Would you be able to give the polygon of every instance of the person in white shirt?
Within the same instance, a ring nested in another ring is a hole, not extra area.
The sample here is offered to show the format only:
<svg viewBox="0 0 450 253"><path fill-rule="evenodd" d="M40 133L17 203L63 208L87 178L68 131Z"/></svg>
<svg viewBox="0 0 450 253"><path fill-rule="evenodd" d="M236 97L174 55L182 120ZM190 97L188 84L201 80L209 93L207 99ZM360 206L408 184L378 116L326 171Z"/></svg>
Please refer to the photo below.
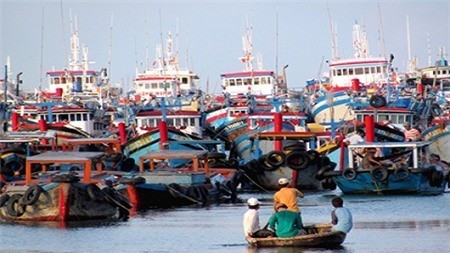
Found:
<svg viewBox="0 0 450 253"><path fill-rule="evenodd" d="M331 214L332 218L332 225L333 223L332 231L339 231L345 233L349 233L353 226L353 221L351 212L347 208L343 207L343 202L342 198L338 197L336 197L332 199L332 204L335 209L333 210Z"/></svg>
<svg viewBox="0 0 450 253"><path fill-rule="evenodd" d="M247 211L244 215L243 221L243 225L245 236L252 237L255 232L259 230L260 230L259 213L258 211L259 207L259 203L258 199L254 198L249 198L247 201L248 206L248 210Z"/></svg>
<svg viewBox="0 0 450 253"><path fill-rule="evenodd" d="M343 141L344 141L346 145L355 144L361 143L365 141L364 140L363 137L365 136L365 132L361 129L357 129L359 130L356 130L356 133L346 137Z"/></svg>

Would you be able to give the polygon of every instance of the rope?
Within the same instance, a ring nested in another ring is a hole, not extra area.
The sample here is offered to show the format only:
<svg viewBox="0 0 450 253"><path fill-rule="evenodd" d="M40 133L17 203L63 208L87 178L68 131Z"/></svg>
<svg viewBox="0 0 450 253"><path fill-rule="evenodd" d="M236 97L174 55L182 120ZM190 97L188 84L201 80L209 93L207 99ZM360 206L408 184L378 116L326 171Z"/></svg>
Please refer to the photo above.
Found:
<svg viewBox="0 0 450 253"><path fill-rule="evenodd" d="M172 191L176 192L178 194L182 197L187 199L195 203L203 205L204 203L201 202L187 195L180 192L168 185L165 185L166 187Z"/></svg>

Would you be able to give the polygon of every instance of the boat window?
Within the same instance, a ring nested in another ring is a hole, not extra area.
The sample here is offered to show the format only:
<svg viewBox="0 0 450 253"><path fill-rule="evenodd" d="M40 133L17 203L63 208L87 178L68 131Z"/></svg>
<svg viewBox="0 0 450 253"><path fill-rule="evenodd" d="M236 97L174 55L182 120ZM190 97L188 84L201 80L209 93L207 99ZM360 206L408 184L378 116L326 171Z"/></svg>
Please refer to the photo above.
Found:
<svg viewBox="0 0 450 253"><path fill-rule="evenodd" d="M398 119L399 124L401 122L402 123L406 122L405 119L404 115L399 115L398 116L397 115Z"/></svg>
<svg viewBox="0 0 450 253"><path fill-rule="evenodd" d="M187 77L183 77L181 80L181 83L184 84L188 84L189 83L189 79Z"/></svg>
<svg viewBox="0 0 450 253"><path fill-rule="evenodd" d="M382 73L381 68L379 65L377 68L377 72L375 73Z"/></svg>
<svg viewBox="0 0 450 253"><path fill-rule="evenodd" d="M156 83L152 83L150 84L146 84L146 88L149 89L157 89L158 88L158 84Z"/></svg>
<svg viewBox="0 0 450 253"><path fill-rule="evenodd" d="M235 79L231 79L229 80L230 84L228 85L232 86L235 86L236 84Z"/></svg>
<svg viewBox="0 0 450 253"><path fill-rule="evenodd" d="M349 69L348 70L348 75L353 75L354 74L354 70L351 68Z"/></svg>
<svg viewBox="0 0 450 253"><path fill-rule="evenodd" d="M66 78L64 77L62 78L61 79L61 83L66 83Z"/></svg>
<svg viewBox="0 0 450 253"><path fill-rule="evenodd" d="M337 76L341 76L342 74L342 70L340 69L335 70L337 71Z"/></svg>
<svg viewBox="0 0 450 253"><path fill-rule="evenodd" d="M74 114L70 114L70 121L75 121L75 115Z"/></svg>
<svg viewBox="0 0 450 253"><path fill-rule="evenodd" d="M389 119L388 115L384 114L378 114L378 118L377 121L380 122L381 122L389 120Z"/></svg>
<svg viewBox="0 0 450 253"><path fill-rule="evenodd" d="M155 123L155 119L149 119L148 122L148 126L154 127L155 125L156 127Z"/></svg>
<svg viewBox="0 0 450 253"><path fill-rule="evenodd" d="M228 79L224 79L224 83L223 81L224 85L225 86L229 86L229 80Z"/></svg>
<svg viewBox="0 0 450 253"><path fill-rule="evenodd" d="M405 118L406 118L405 121L407 122L411 122L412 120L412 116L410 115L406 115Z"/></svg>
<svg viewBox="0 0 450 253"><path fill-rule="evenodd" d="M346 69L341 70L343 71L343 75L348 75L348 70Z"/></svg>
<svg viewBox="0 0 450 253"><path fill-rule="evenodd" d="M259 85L260 81L260 78L254 78L254 85Z"/></svg>
<svg viewBox="0 0 450 253"><path fill-rule="evenodd" d="M363 68L355 68L355 75L362 75L363 73Z"/></svg>
<svg viewBox="0 0 450 253"><path fill-rule="evenodd" d="M261 84L267 84L267 82L266 77L261 77Z"/></svg>
<svg viewBox="0 0 450 253"><path fill-rule="evenodd" d="M436 71L434 69L432 73L434 74L432 75L436 75Z"/></svg>
<svg viewBox="0 0 450 253"><path fill-rule="evenodd" d="M190 125L192 126L196 126L196 119L192 118L190 120Z"/></svg>
<svg viewBox="0 0 450 253"><path fill-rule="evenodd" d="M69 121L69 115L67 114L60 114L58 115L59 117L58 121Z"/></svg>
<svg viewBox="0 0 450 253"><path fill-rule="evenodd" d="M237 83L237 86L242 86L243 80L241 79L236 79Z"/></svg>
<svg viewBox="0 0 450 253"><path fill-rule="evenodd" d="M376 73L376 68L375 67L371 67L371 73L374 74Z"/></svg>
<svg viewBox="0 0 450 253"><path fill-rule="evenodd" d="M272 80L274 78L271 77L266 78L268 79L268 84L272 84L273 83Z"/></svg>
<svg viewBox="0 0 450 253"><path fill-rule="evenodd" d="M75 120L77 121L81 121L81 114L76 114L75 117L76 115L76 119Z"/></svg>
<svg viewBox="0 0 450 253"><path fill-rule="evenodd" d="M364 74L370 74L370 69L371 68L368 67L364 68Z"/></svg>
<svg viewBox="0 0 450 253"><path fill-rule="evenodd" d="M173 126L177 124L174 124L174 119L171 118L166 120L166 124L169 126Z"/></svg>

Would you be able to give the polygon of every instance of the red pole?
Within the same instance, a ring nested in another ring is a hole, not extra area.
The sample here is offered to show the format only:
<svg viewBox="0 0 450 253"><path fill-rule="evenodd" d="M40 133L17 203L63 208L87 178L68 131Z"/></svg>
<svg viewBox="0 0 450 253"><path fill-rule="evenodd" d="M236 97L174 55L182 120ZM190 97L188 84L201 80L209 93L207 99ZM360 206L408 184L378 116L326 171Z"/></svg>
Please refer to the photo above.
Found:
<svg viewBox="0 0 450 253"><path fill-rule="evenodd" d="M359 79L355 78L356 79L351 79L352 86L352 90L354 91L358 91L356 92L360 91L360 84Z"/></svg>
<svg viewBox="0 0 450 253"><path fill-rule="evenodd" d="M56 96L58 97L62 97L63 91L63 89L61 88L56 88Z"/></svg>
<svg viewBox="0 0 450 253"><path fill-rule="evenodd" d="M164 145L168 140L168 132L167 123L164 121L159 121L158 126L158 128L160 132L160 149L162 150L164 149Z"/></svg>
<svg viewBox="0 0 450 253"><path fill-rule="evenodd" d="M19 120L19 114L16 112L12 112L11 115L11 119L12 131L14 132L18 130Z"/></svg>
<svg viewBox="0 0 450 253"><path fill-rule="evenodd" d="M119 136L120 138L121 144L124 144L125 143L127 138L126 137L126 133L125 124L123 122L119 122L121 123L118 123L119 132Z"/></svg>
<svg viewBox="0 0 450 253"><path fill-rule="evenodd" d="M47 131L47 123L44 119L40 119L38 122L39 128L40 131L45 132ZM41 143L42 145L46 145L48 144L48 140L47 139L43 139L42 141L41 139Z"/></svg>
<svg viewBox="0 0 450 253"><path fill-rule="evenodd" d="M282 114L278 112L274 114L274 132L277 133L282 131ZM282 151L282 140L275 140L274 143L274 150L278 151Z"/></svg>
<svg viewBox="0 0 450 253"><path fill-rule="evenodd" d="M374 142L375 140L374 123L374 118L372 115L369 115L365 116L366 136L366 141L369 142Z"/></svg>

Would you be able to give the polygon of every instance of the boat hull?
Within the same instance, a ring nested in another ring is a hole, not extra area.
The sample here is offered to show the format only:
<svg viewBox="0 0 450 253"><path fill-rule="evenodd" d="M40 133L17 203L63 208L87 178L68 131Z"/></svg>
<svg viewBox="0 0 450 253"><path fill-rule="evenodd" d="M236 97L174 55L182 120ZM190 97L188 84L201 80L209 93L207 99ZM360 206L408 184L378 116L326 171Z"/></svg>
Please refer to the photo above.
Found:
<svg viewBox="0 0 450 253"><path fill-rule="evenodd" d="M328 248L337 247L343 243L346 237L345 233L337 231L331 231L331 225L324 224L322 225L310 226L305 228L309 234L304 235L286 238L271 237L267 238L255 238L247 237L246 240L250 246L255 247L307 247Z"/></svg>

